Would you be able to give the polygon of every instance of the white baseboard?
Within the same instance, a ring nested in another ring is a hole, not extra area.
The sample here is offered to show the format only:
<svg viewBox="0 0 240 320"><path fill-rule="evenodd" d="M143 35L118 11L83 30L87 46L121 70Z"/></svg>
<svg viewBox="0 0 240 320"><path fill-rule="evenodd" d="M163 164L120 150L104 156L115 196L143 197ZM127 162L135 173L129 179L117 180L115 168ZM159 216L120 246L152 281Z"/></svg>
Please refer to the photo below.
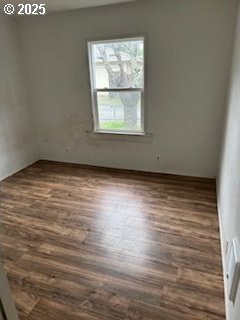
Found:
<svg viewBox="0 0 240 320"><path fill-rule="evenodd" d="M225 251L226 249L224 245L225 238L223 228L222 222L222 218L220 206L218 201L217 200L217 204L219 223L220 234L221 250L222 260L223 270L224 288L225 304L226 320L230 320L230 316L229 311L230 309L228 295L227 280L226 276L227 272L226 267L227 264L226 259L226 253Z"/></svg>

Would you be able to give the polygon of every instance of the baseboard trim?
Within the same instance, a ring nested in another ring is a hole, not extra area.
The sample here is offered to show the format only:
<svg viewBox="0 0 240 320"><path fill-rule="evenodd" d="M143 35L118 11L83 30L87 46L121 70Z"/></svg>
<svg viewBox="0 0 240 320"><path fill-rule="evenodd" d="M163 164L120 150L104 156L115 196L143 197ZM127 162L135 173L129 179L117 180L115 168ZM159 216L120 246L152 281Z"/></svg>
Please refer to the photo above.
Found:
<svg viewBox="0 0 240 320"><path fill-rule="evenodd" d="M218 199L218 196L217 197L217 206L219 225L220 235L221 251L222 261L223 271L224 289L225 304L225 308L226 320L230 320L229 309L228 291L226 273L227 275L226 264L226 257L224 243L224 235L222 222L222 218L220 206ZM218 188L218 183L217 185L217 190ZM216 194L218 195L218 193Z"/></svg>
<svg viewBox="0 0 240 320"><path fill-rule="evenodd" d="M89 164L73 163L75 162L58 161L45 159L41 159L36 162L43 163L54 163L69 166L67 165L75 166L78 168L102 171L116 173L122 173L134 175L138 175L156 177L160 178L159 177L171 179L176 179L176 177L182 178L180 179L182 180L189 181L193 181L201 183L208 183L210 182L215 184L216 183L216 179L215 178L199 177L197 176L180 174L164 172L160 172L146 171L129 169L112 167L102 166L98 166Z"/></svg>

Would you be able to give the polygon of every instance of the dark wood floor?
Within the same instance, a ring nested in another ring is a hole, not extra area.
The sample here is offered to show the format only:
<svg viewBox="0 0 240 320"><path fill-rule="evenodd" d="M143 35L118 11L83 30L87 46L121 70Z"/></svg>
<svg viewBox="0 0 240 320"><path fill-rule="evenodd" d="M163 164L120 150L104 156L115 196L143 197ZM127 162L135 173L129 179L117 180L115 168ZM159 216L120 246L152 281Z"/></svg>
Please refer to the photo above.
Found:
<svg viewBox="0 0 240 320"><path fill-rule="evenodd" d="M0 183L0 217L2 224L1 240L5 266L20 316L20 320L109 320L113 319L138 320L224 320L224 305L222 273L215 189L215 182L211 180L197 179L163 175L144 175L137 173L104 170L50 162L39 162Z"/></svg>

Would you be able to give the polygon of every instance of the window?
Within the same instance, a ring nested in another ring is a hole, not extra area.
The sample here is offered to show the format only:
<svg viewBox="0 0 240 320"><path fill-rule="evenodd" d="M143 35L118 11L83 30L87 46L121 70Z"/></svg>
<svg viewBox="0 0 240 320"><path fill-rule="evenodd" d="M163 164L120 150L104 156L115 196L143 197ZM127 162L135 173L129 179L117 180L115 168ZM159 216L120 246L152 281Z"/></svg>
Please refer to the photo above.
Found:
<svg viewBox="0 0 240 320"><path fill-rule="evenodd" d="M144 134L144 63L144 37L99 41L89 42L88 46L89 52L89 56L91 83L93 110L94 122L94 132L100 132L126 134Z"/></svg>

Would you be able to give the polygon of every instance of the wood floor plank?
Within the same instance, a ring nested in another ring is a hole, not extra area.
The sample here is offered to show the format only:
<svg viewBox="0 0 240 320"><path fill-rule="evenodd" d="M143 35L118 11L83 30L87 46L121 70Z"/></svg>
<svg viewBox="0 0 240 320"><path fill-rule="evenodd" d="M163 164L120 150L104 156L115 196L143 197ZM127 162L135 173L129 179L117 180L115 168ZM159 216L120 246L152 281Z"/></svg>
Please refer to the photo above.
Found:
<svg viewBox="0 0 240 320"><path fill-rule="evenodd" d="M21 320L201 320L224 320L224 301L222 269L216 201L215 180L100 168L44 161L40 161L0 183L0 213L1 225L0 230L1 252L5 262L5 266Z"/></svg>

